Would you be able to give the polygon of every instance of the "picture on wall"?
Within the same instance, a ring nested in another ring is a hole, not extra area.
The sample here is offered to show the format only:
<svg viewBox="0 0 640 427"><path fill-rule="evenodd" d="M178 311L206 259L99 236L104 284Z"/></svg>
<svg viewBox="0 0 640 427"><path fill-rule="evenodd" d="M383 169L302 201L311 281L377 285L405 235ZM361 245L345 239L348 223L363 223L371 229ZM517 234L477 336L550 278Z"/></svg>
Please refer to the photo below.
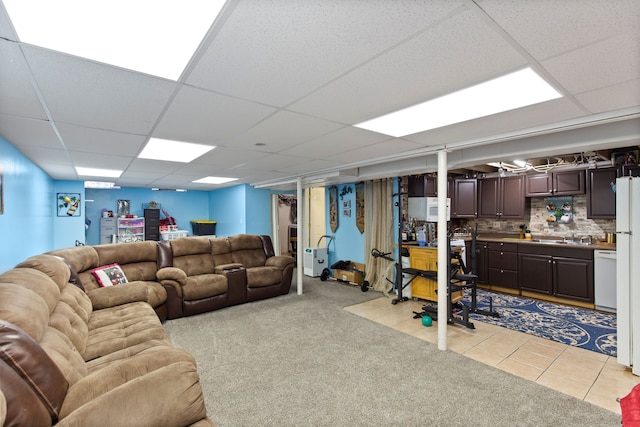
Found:
<svg viewBox="0 0 640 427"><path fill-rule="evenodd" d="M61 216L63 217L67 216L72 217L80 216L80 193L57 193L57 216Z"/></svg>
<svg viewBox="0 0 640 427"><path fill-rule="evenodd" d="M557 197L547 197L547 222L554 223L561 223L568 224L573 221L573 196L561 196Z"/></svg>

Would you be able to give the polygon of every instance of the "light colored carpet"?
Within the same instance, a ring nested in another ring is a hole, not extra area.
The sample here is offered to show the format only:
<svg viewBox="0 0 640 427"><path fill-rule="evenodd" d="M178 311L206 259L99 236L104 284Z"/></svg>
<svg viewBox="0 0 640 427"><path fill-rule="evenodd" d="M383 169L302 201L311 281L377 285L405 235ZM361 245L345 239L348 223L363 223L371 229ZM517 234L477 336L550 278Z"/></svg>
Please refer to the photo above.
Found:
<svg viewBox="0 0 640 427"><path fill-rule="evenodd" d="M210 418L220 426L534 426L620 426L620 416L614 413L480 363L450 351L441 351L434 345L346 312L341 308L381 296L375 292L362 293L358 288L332 281L325 282L305 277L305 293L300 297L293 292L287 295L186 318L167 321L165 326L174 344L191 352L196 358Z"/></svg>

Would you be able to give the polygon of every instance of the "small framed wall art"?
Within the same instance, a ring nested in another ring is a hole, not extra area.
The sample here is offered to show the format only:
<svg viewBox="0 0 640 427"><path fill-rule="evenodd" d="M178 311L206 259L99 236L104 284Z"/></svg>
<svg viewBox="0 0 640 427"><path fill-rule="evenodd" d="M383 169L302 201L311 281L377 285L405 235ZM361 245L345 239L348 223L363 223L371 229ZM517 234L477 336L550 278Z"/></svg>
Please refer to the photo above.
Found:
<svg viewBox="0 0 640 427"><path fill-rule="evenodd" d="M57 197L56 201L57 205L57 216L67 217L75 217L80 216L80 193L57 193Z"/></svg>

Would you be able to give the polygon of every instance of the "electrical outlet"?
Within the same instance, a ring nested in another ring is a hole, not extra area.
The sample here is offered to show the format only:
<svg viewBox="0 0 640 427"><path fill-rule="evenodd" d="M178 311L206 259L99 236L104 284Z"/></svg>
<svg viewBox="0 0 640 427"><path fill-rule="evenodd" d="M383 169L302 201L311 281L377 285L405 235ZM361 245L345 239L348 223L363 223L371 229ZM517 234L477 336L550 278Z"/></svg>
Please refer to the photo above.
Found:
<svg viewBox="0 0 640 427"><path fill-rule="evenodd" d="M494 221L493 226L495 228L500 228L500 222L498 221Z"/></svg>

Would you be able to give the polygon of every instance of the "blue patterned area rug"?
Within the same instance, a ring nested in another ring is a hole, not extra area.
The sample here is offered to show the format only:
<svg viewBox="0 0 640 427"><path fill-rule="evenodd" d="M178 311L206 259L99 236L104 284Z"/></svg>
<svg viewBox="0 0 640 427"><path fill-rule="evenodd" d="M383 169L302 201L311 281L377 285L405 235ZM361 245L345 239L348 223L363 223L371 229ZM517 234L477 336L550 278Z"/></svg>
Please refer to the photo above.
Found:
<svg viewBox="0 0 640 427"><path fill-rule="evenodd" d="M477 289L477 307L488 311L491 297L493 301L493 310L498 312L501 317L497 318L475 314L469 314L473 320L496 325L573 346L579 347L611 356L616 356L617 345L616 336L616 316L611 314L505 294ZM466 291L464 299L460 301L467 306L471 305L470 291Z"/></svg>

